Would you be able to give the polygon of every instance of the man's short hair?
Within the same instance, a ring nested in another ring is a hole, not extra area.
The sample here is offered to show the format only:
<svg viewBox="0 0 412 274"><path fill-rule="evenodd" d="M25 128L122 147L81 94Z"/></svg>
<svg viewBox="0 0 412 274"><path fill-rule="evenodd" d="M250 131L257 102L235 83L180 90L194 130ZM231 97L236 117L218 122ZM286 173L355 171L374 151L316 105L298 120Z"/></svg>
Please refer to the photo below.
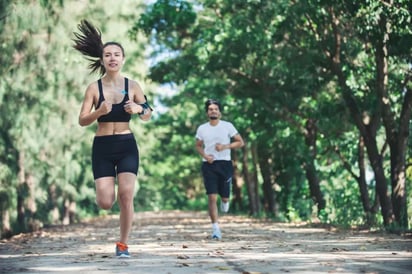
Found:
<svg viewBox="0 0 412 274"><path fill-rule="evenodd" d="M214 104L218 106L220 112L221 112L223 111L223 107L219 101L214 99L208 99L205 103L205 109L206 113L208 111L208 107L212 104Z"/></svg>

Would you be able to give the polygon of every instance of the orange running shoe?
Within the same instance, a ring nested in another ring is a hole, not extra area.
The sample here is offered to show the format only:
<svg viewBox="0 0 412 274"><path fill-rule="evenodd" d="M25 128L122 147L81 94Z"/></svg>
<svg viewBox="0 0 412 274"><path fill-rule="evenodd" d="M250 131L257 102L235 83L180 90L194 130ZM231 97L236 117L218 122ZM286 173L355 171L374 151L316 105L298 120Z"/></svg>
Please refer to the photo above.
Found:
<svg viewBox="0 0 412 274"><path fill-rule="evenodd" d="M116 245L116 256L120 258L129 258L130 256L129 252L128 251L128 245L120 242L117 242Z"/></svg>

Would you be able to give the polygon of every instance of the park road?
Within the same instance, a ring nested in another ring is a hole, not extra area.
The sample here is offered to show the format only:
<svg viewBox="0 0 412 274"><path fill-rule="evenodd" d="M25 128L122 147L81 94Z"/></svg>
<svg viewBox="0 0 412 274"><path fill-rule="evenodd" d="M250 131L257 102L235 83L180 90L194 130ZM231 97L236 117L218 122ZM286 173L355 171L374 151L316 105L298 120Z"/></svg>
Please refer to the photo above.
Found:
<svg viewBox="0 0 412 274"><path fill-rule="evenodd" d="M132 257L127 259L119 259L114 256L115 243L118 238L118 216L106 216L86 221L80 224L47 228L35 233L17 235L9 239L0 240L0 273L81 273L102 274L111 273L170 274L215 274L314 273L412 273L412 235L398 235L379 232L352 230L339 230L328 227L280 223L267 220L261 220L228 214L221 216L220 221L223 237L222 241L210 240L211 226L206 212L162 211L160 212L140 212L136 213L129 246Z"/></svg>

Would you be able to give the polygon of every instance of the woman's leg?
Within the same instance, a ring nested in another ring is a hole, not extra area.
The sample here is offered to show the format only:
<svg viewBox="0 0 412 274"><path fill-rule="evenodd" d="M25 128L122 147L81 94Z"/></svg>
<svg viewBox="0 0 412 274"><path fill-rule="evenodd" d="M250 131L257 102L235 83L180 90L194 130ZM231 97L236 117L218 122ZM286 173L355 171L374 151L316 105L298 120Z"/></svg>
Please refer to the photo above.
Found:
<svg viewBox="0 0 412 274"><path fill-rule="evenodd" d="M127 172L123 172L118 174L118 201L120 209L120 242L126 244L130 233L133 221L134 213L134 200L136 179L136 175L132 173Z"/></svg>
<svg viewBox="0 0 412 274"><path fill-rule="evenodd" d="M95 180L96 192L96 202L100 208L107 210L111 208L113 206L115 199L115 178L113 177L102 177Z"/></svg>

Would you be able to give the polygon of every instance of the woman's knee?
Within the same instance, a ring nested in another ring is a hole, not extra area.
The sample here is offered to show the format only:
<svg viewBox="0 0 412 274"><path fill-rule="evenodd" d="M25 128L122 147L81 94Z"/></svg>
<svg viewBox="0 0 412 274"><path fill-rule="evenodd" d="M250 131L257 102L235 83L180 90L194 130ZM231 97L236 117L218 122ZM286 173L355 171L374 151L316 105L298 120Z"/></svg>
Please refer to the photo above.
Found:
<svg viewBox="0 0 412 274"><path fill-rule="evenodd" d="M101 208L105 210L111 209L114 203L114 199L102 199L97 197L96 200L97 205Z"/></svg>
<svg viewBox="0 0 412 274"><path fill-rule="evenodd" d="M132 192L123 192L118 194L118 203L122 206L129 207L127 206L133 205L134 197L134 193Z"/></svg>
<svg viewBox="0 0 412 274"><path fill-rule="evenodd" d="M96 180L96 202L100 208L105 209L105 210L110 209L113 205L115 201L115 196L114 177L103 177Z"/></svg>
<svg viewBox="0 0 412 274"><path fill-rule="evenodd" d="M132 173L120 173L119 176L118 197L119 202L129 203L133 203L133 198L134 200L135 193L136 175Z"/></svg>

